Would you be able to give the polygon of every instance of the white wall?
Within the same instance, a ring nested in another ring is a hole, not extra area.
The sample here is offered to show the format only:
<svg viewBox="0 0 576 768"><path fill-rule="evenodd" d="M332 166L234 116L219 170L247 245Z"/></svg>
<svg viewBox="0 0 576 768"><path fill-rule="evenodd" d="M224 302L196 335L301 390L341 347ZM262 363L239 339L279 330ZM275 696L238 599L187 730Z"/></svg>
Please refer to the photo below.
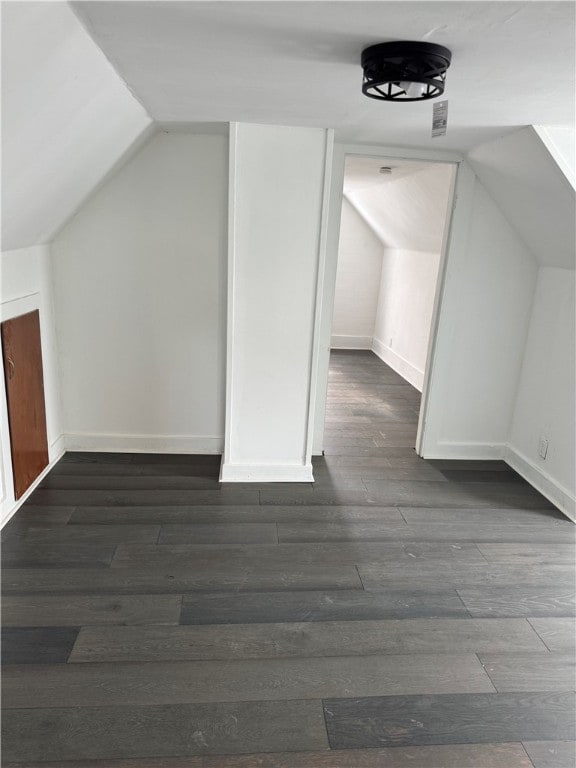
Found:
<svg viewBox="0 0 576 768"><path fill-rule="evenodd" d="M474 174L465 164L461 169L458 188L457 215L453 229L426 409L426 426L421 453L428 458L497 458L502 457L510 430L530 317L537 272L536 261Z"/></svg>
<svg viewBox="0 0 576 768"><path fill-rule="evenodd" d="M389 365L418 389L422 391L443 239L451 200L453 165L391 160L392 174L379 174L382 158L349 156L346 163L335 298L332 346L336 348L370 348Z"/></svg>
<svg viewBox="0 0 576 768"><path fill-rule="evenodd" d="M468 157L473 169L524 244L542 265L574 269L576 246L576 233L574 223L574 213L576 205L576 192L555 158L546 147L539 134L529 126L477 147L470 152Z"/></svg>
<svg viewBox="0 0 576 768"><path fill-rule="evenodd" d="M225 299L227 187L227 141L226 136L160 132L105 184L59 234L52 245L57 327L61 361L64 432L68 449L188 452L221 452L224 429Z"/></svg>
<svg viewBox="0 0 576 768"><path fill-rule="evenodd" d="M525 128L476 148L469 154L472 166L540 269L531 279L535 292L526 335L525 352L517 378L518 383L507 435L503 440L503 454L509 463L568 515L575 517L574 463L574 324L575 209L573 129L539 126ZM538 456L538 443L541 436L551 441L546 460Z"/></svg>
<svg viewBox="0 0 576 768"><path fill-rule="evenodd" d="M382 359L420 391L422 391L441 253L409 250L385 249L383 253L381 280L379 288L378 307L374 330L373 349Z"/></svg>
<svg viewBox="0 0 576 768"><path fill-rule="evenodd" d="M574 126L540 126L532 126L572 186L576 188L576 131Z"/></svg>
<svg viewBox="0 0 576 768"><path fill-rule="evenodd" d="M350 349L371 349L377 309L382 261L383 245L349 201L344 196L342 204L334 312L331 348Z"/></svg>
<svg viewBox="0 0 576 768"><path fill-rule="evenodd" d="M0 254L0 320L6 320L37 309L40 313L41 340L49 458L51 463L58 459L63 451L61 430L59 380L53 309L53 298L50 274L50 254L48 246L43 245ZM5 522L28 495L32 489L17 503L14 498L13 483L3 366L0 355L1 400L0 441L0 524Z"/></svg>
<svg viewBox="0 0 576 768"><path fill-rule="evenodd" d="M381 241L384 247L427 252L439 252L442 246L446 216L446 209L453 171L452 163L427 163L391 160L385 164L393 167L390 175L380 174L378 170L383 163L382 158L367 158L349 157L346 161L345 193Z"/></svg>
<svg viewBox="0 0 576 768"><path fill-rule="evenodd" d="M543 267L539 271L531 319L506 458L519 471L575 520L575 478L576 466L575 443L575 369L576 365L575 312L575 274L573 270ZM548 440L548 450L545 460L539 456L539 441L541 436Z"/></svg>
<svg viewBox="0 0 576 768"><path fill-rule="evenodd" d="M227 407L225 452L221 475L224 481L250 481L267 480L310 481L312 477L308 429L316 304L324 182L328 136L324 129L237 124L231 125L230 236L228 314Z"/></svg>
<svg viewBox="0 0 576 768"><path fill-rule="evenodd" d="M65 2L15 2L2 4L2 249L8 250L47 242L152 121Z"/></svg>

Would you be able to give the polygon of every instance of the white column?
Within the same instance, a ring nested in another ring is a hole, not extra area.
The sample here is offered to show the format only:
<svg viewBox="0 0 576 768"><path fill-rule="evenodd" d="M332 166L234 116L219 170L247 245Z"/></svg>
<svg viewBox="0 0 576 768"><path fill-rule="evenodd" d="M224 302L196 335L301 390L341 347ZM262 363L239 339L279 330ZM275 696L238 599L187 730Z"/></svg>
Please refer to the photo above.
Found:
<svg viewBox="0 0 576 768"><path fill-rule="evenodd" d="M227 386L225 450L220 479L225 482L268 481L311 482L312 476L309 420L318 274L327 147L331 138L324 129L257 125L231 124L230 143L228 316L227 359Z"/></svg>

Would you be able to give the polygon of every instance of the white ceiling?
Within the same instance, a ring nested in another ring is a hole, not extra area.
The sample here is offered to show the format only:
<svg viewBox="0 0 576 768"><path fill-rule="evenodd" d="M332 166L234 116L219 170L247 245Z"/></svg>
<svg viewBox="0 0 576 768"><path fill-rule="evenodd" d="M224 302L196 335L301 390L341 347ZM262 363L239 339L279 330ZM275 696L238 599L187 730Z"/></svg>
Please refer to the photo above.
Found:
<svg viewBox="0 0 576 768"><path fill-rule="evenodd" d="M384 144L465 150L507 132L510 128L530 124L570 124L574 117L574 27L575 5L571 2L458 2L411 1L393 2L333 1L197 2L85 1L72 4L91 35L153 118L160 122L235 121L334 127L339 140ZM446 45L454 52L445 95L449 99L448 136L430 139L432 102L391 104L374 101L361 95L361 49L376 42L399 39L425 40Z"/></svg>
<svg viewBox="0 0 576 768"><path fill-rule="evenodd" d="M38 2L2 3L2 250L10 250L48 241L149 126L152 121L84 30L66 3Z"/></svg>
<svg viewBox="0 0 576 768"><path fill-rule="evenodd" d="M452 177L454 165L446 163L420 163L402 160L351 156L346 158L344 185L344 194L387 249L419 251L437 254L441 251L449 203ZM394 166L391 175L383 175L379 173L380 166Z"/></svg>
<svg viewBox="0 0 576 768"><path fill-rule="evenodd" d="M430 166L430 163L425 163L398 158L383 158L349 155L345 158L344 194L366 188L379 187L383 184L390 184L402 178L416 173ZM387 174L379 173L382 167L389 167L392 171Z"/></svg>
<svg viewBox="0 0 576 768"><path fill-rule="evenodd" d="M468 159L477 175L500 208L506 218L541 265L575 269L575 219L576 203L575 190L557 163L551 159L549 152L536 131L530 126L516 132L479 146L469 154Z"/></svg>

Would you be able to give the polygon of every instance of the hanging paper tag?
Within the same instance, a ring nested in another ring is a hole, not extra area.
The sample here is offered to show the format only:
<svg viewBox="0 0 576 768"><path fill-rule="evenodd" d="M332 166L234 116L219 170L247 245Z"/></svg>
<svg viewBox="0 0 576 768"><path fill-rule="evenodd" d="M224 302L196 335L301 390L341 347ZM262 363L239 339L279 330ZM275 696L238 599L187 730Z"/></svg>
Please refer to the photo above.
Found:
<svg viewBox="0 0 576 768"><path fill-rule="evenodd" d="M433 108L432 133L432 138L442 136L446 134L447 126L448 100L434 103Z"/></svg>

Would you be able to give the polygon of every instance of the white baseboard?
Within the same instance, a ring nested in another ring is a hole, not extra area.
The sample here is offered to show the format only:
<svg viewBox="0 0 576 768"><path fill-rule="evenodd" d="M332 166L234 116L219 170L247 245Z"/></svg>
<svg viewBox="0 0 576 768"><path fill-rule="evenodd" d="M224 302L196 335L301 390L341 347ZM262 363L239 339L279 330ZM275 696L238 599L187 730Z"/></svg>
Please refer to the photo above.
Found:
<svg viewBox="0 0 576 768"><path fill-rule="evenodd" d="M14 500L12 496L12 492L6 494L0 506L0 528L2 528L14 515L23 503L25 503L44 478L61 458L65 451L64 442L64 436L60 435L49 447L49 454L50 460L47 466L30 486L20 499Z"/></svg>
<svg viewBox="0 0 576 768"><path fill-rule="evenodd" d="M377 356L411 384L419 391L422 392L424 381L424 371L417 368L411 363L382 342L381 340L373 337L371 349Z"/></svg>
<svg viewBox="0 0 576 768"><path fill-rule="evenodd" d="M372 347L372 336L337 335L332 335L331 340L331 349L361 349L370 350Z"/></svg>
<svg viewBox="0 0 576 768"><path fill-rule="evenodd" d="M68 433L64 435L66 451L73 451L156 453L209 454L219 454L223 452L224 441L223 437L213 436L178 435L133 435L111 434L81 433Z"/></svg>
<svg viewBox="0 0 576 768"><path fill-rule="evenodd" d="M498 460L504 458L505 444L483 443L447 442L439 442L430 450L424 449L421 456L426 459L467 460Z"/></svg>
<svg viewBox="0 0 576 768"><path fill-rule="evenodd" d="M571 520L576 522L576 500L573 494L525 456L508 444L478 443L448 442L439 442L430 450L423 450L423 458L427 459L468 460L503 460Z"/></svg>
<svg viewBox="0 0 576 768"><path fill-rule="evenodd" d="M61 458L64 453L66 449L65 438L64 434L61 434L57 439L53 441L49 447L49 456L51 464L53 464Z"/></svg>
<svg viewBox="0 0 576 768"><path fill-rule="evenodd" d="M221 463L220 482L252 482L256 483L291 482L313 482L312 465L292 464L270 464L262 465Z"/></svg>
<svg viewBox="0 0 576 768"><path fill-rule="evenodd" d="M505 449L504 458L507 463L572 521L576 522L576 500L573 494L560 484L540 467L535 464L527 457L509 445Z"/></svg>

